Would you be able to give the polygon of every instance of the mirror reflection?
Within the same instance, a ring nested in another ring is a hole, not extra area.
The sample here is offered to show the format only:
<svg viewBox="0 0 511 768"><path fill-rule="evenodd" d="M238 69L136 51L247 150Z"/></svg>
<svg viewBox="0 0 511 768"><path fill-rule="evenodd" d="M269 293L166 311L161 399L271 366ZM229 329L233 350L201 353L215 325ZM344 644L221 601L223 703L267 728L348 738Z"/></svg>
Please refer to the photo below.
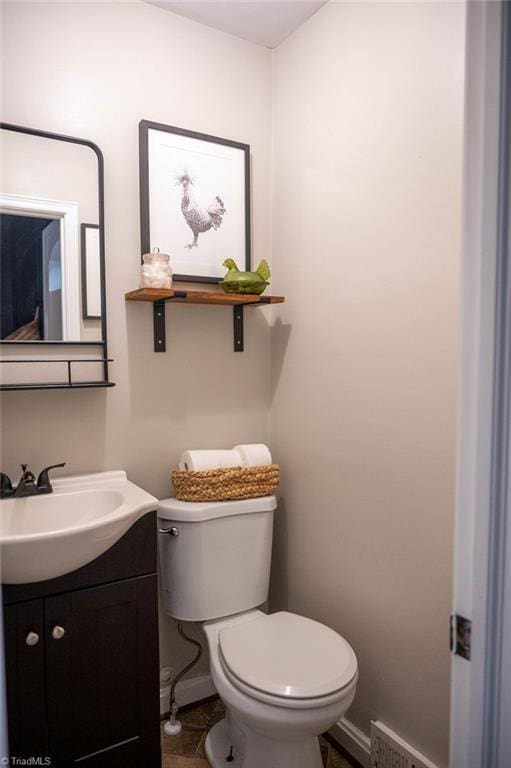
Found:
<svg viewBox="0 0 511 768"><path fill-rule="evenodd" d="M2 341L102 341L103 294L100 243L97 157L91 147L2 129L2 178L0 192L0 337Z"/></svg>

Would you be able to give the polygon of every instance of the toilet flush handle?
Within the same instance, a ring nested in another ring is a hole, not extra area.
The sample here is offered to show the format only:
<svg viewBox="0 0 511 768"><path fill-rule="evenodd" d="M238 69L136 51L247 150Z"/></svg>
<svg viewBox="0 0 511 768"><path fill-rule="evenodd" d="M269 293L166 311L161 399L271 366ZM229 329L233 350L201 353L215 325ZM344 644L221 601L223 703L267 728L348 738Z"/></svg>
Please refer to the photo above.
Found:
<svg viewBox="0 0 511 768"><path fill-rule="evenodd" d="M176 537L179 535L179 531L177 527L173 526L171 528L165 529L159 529L159 533L162 534L166 534L171 536Z"/></svg>

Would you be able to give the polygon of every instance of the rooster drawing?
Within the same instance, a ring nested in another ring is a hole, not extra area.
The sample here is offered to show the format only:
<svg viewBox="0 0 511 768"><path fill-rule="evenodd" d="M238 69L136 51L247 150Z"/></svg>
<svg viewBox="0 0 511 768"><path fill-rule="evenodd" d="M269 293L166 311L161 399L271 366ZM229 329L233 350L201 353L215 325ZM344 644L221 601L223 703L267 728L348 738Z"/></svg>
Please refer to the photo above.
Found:
<svg viewBox="0 0 511 768"><path fill-rule="evenodd" d="M186 171L177 178L177 184L182 185L182 194L181 209L186 222L192 231L193 235L193 241L185 247L189 249L198 246L198 238L200 233L204 233L212 228L216 230L221 226L223 217L226 212L223 202L219 196L216 197L206 210L200 207L197 203L192 193L190 188L193 184L193 180Z"/></svg>

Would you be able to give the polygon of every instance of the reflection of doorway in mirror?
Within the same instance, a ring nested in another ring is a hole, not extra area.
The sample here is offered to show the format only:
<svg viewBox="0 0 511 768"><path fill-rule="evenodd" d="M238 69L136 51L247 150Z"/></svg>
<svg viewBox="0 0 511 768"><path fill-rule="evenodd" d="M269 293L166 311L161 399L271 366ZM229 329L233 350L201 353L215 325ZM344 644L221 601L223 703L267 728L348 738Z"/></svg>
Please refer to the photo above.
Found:
<svg viewBox="0 0 511 768"><path fill-rule="evenodd" d="M0 335L3 340L16 341L36 341L45 338L46 326L43 311L46 278L44 274L44 265L42 257L43 231L54 222L51 219L1 213L0 217L1 289Z"/></svg>
<svg viewBox="0 0 511 768"><path fill-rule="evenodd" d="M62 278L60 236L60 220L55 219L43 229L42 234L43 295L44 323L44 339L57 340L63 339L62 306Z"/></svg>
<svg viewBox="0 0 511 768"><path fill-rule="evenodd" d="M27 269L18 283L18 294L23 287L26 294L35 294L34 281L39 279L39 291L40 299L34 304L34 316L29 319L41 330L40 339L48 341L77 341L81 340L80 305L80 272L78 218L78 206L75 202L44 199L14 195L0 194L0 212L5 215L26 217L36 220L46 219L46 225L42 228L39 260L40 269ZM0 254L0 279L3 283L9 269L7 260ZM2 234L2 252L8 252L7 243ZM7 339L5 334L2 320L2 338ZM16 295L15 304L20 299Z"/></svg>

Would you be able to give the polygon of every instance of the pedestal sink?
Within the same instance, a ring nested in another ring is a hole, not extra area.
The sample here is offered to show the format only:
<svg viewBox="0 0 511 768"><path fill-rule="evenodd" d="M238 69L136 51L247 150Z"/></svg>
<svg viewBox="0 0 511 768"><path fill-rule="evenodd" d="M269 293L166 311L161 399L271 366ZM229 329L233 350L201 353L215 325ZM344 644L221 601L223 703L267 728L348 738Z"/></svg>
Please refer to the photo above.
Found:
<svg viewBox="0 0 511 768"><path fill-rule="evenodd" d="M147 512L157 508L157 499L128 480L125 471L107 472L56 479L52 483L54 489L52 494L15 499L0 500L0 560L1 582L9 584L37 582L57 577L75 570L97 558L118 541L135 522Z"/></svg>

